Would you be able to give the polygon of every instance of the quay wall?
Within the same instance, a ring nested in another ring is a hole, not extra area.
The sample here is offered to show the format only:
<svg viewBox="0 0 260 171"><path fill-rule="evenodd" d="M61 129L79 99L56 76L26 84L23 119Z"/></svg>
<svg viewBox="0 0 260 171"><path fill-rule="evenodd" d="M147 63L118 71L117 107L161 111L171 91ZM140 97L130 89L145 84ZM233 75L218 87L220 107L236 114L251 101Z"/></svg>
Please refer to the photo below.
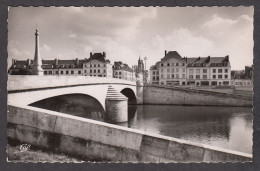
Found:
<svg viewBox="0 0 260 171"><path fill-rule="evenodd" d="M160 104L183 105L194 105L217 106L240 106L251 107L253 104L253 98L248 96L244 96L239 94L233 94L217 92L203 90L174 87L170 87L155 85L148 85L148 84L143 87L144 96L143 94L143 104Z"/></svg>
<svg viewBox="0 0 260 171"><path fill-rule="evenodd" d="M16 140L22 143L27 143L42 149L48 149L54 151L81 157L87 160L104 161L137 162L204 162L251 161L253 155L219 148L201 144L198 144L174 138L145 132L115 125L69 115L28 106L20 106L8 105L8 112L7 116L8 126L7 134L9 139Z"/></svg>

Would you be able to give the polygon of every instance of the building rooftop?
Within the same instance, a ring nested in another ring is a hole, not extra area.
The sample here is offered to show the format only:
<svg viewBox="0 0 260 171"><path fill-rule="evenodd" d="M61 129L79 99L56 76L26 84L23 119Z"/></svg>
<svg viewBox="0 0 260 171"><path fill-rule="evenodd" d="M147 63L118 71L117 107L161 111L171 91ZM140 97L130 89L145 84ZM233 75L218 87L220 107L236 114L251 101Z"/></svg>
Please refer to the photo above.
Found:
<svg viewBox="0 0 260 171"><path fill-rule="evenodd" d="M182 60L182 58L178 53L177 51L170 51L167 53L166 54L162 59L161 61L165 61L172 58L179 60Z"/></svg>
<svg viewBox="0 0 260 171"><path fill-rule="evenodd" d="M133 72L133 70L126 64L124 64L120 61L116 62L114 62L114 69L117 70L123 70L131 72Z"/></svg>

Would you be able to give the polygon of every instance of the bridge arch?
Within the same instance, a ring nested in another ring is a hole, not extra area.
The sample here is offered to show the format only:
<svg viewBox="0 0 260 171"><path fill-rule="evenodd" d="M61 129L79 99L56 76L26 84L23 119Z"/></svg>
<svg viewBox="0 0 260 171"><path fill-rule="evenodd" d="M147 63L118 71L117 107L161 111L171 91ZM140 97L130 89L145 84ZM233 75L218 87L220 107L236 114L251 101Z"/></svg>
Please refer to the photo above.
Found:
<svg viewBox="0 0 260 171"><path fill-rule="evenodd" d="M121 90L121 93L127 97L128 99L128 104L136 104L137 101L135 92L130 88L125 88Z"/></svg>
<svg viewBox="0 0 260 171"><path fill-rule="evenodd" d="M51 97L40 100L30 104L28 105L31 106L45 109L59 112L73 115L85 118L93 119L101 121L104 121L105 115L105 110L100 102L94 97L89 95L77 93L73 93L75 94L65 94Z"/></svg>

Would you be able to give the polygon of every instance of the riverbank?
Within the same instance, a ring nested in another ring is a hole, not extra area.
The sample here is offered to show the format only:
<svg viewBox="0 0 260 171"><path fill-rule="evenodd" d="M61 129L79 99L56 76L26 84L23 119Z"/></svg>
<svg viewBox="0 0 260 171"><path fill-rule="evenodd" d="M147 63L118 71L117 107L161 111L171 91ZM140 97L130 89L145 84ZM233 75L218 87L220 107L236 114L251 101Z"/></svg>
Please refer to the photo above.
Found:
<svg viewBox="0 0 260 171"><path fill-rule="evenodd" d="M20 148L20 145L8 144L7 145L6 149L7 151L7 161L10 162L52 162L72 162L76 163L83 162L82 160L72 157L69 156L61 153L57 153L49 152L34 148L34 147L27 149L24 151L23 152Z"/></svg>

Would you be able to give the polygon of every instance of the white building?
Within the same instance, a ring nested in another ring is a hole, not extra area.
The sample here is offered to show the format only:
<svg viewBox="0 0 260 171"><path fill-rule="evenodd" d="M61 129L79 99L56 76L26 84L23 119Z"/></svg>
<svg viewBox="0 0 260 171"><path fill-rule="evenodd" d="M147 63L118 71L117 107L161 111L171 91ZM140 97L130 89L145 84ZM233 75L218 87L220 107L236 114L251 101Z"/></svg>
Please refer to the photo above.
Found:
<svg viewBox="0 0 260 171"><path fill-rule="evenodd" d="M168 85L185 85L208 86L212 86L231 85L230 81L231 79L231 68L229 60L229 56L223 57L201 57L189 58L185 57L183 58L175 51L168 51L170 52L165 51L165 56L155 65L150 68L150 73L151 83L155 84Z"/></svg>
<svg viewBox="0 0 260 171"><path fill-rule="evenodd" d="M101 53L93 53L95 54L90 53L90 58L83 62L83 75L88 76L106 77L108 77L112 78L113 76L113 72L112 65L109 60L106 60L106 56L105 52Z"/></svg>

